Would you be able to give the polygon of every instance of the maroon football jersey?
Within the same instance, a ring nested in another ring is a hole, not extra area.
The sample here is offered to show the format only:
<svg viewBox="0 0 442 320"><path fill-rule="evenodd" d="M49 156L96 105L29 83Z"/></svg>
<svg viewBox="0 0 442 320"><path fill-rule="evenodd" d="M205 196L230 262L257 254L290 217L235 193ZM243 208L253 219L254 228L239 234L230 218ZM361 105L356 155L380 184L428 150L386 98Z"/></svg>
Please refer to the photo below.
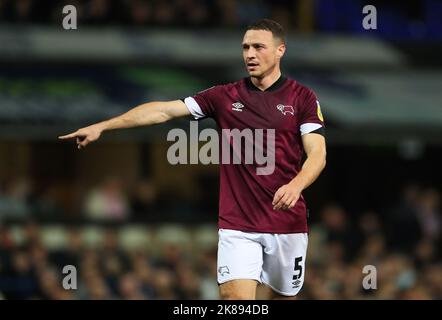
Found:
<svg viewBox="0 0 442 320"><path fill-rule="evenodd" d="M264 92L254 86L249 77L236 82L212 87L184 100L194 118L212 117L217 123L221 135L226 131L235 129L264 132L263 144L254 147L262 147L265 155L271 141L267 139L274 134L274 166L264 174L259 174L257 170L265 165L255 162L245 162L244 145L240 150L228 140L232 158L236 153L241 159L241 163L220 161L220 186L218 227L222 228L253 232L276 233L301 233L308 232L306 203L302 195L291 210L273 210L272 201L277 190L292 180L302 168L303 145L300 135L323 129L324 125L319 103L313 91L291 79L281 77ZM221 160L223 157L222 139L220 136Z"/></svg>

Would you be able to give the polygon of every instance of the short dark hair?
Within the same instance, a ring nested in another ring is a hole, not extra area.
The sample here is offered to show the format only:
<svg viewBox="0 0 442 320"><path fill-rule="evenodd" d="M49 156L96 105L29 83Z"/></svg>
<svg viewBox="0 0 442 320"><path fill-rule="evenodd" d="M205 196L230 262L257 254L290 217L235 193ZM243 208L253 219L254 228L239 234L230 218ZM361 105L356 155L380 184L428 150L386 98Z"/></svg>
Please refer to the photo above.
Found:
<svg viewBox="0 0 442 320"><path fill-rule="evenodd" d="M273 20L269 19L261 19L251 24L247 27L246 31L251 30L266 30L272 32L273 37L277 38L281 40L281 42L285 43L285 32L283 27L277 22Z"/></svg>

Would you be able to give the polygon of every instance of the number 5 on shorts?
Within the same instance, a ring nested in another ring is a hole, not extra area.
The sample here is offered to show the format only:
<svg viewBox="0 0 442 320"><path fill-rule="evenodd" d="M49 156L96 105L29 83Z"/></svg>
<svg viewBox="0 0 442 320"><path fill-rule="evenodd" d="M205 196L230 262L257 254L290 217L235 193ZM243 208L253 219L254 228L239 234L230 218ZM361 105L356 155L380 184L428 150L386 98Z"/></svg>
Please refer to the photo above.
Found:
<svg viewBox="0 0 442 320"><path fill-rule="evenodd" d="M295 274L293 276L293 280L297 280L301 278L303 269L302 270L302 265L299 264L302 262L302 256L298 256L300 257L296 257L295 260L294 268ZM299 271L299 272L297 275L296 273Z"/></svg>

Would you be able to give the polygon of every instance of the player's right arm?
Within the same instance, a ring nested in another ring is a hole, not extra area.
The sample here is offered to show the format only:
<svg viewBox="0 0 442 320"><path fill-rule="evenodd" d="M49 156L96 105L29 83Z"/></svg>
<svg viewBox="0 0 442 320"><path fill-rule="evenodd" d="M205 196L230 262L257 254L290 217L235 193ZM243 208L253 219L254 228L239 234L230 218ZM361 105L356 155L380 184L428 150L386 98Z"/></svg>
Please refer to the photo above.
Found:
<svg viewBox="0 0 442 320"><path fill-rule="evenodd" d="M79 129L76 131L67 135L59 136L59 139L70 139L75 138L79 149L98 139L104 131L110 130L136 127L162 123L175 118L190 115L190 111L182 100L173 100L175 101L161 102L151 102L140 105L119 116Z"/></svg>

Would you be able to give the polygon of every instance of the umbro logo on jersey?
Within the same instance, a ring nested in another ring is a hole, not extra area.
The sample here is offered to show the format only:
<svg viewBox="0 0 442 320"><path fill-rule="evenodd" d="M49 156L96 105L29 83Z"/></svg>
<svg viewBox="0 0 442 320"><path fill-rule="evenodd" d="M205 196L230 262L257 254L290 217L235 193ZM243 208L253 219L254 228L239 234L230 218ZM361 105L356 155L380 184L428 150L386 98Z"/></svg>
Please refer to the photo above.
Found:
<svg viewBox="0 0 442 320"><path fill-rule="evenodd" d="M289 114L294 115L294 110L293 106L286 105L280 104L279 104L275 107L284 115L285 115Z"/></svg>
<svg viewBox="0 0 442 320"><path fill-rule="evenodd" d="M242 112L243 110L241 109L245 107L244 106L243 104L239 102L236 102L232 104L232 110Z"/></svg>

